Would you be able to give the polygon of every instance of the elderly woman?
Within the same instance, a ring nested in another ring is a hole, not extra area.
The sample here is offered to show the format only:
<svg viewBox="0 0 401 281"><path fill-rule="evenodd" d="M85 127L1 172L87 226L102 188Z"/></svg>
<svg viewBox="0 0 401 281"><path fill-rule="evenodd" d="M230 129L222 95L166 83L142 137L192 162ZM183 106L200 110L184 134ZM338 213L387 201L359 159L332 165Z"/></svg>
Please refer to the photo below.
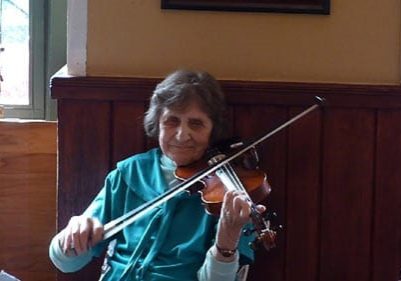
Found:
<svg viewBox="0 0 401 281"><path fill-rule="evenodd" d="M250 214L250 205L244 195L239 192L226 192L222 205L221 218L206 214L199 195L191 195L185 192L174 197L166 202L160 207L155 208L113 237L113 241L103 240L104 224L121 216L164 193L173 185L175 180L174 173L177 167L187 165L201 159L211 144L225 137L225 126L224 121L225 103L224 96L216 80L208 73L179 70L171 74L156 87L144 120L145 130L148 136L158 139L159 147L131 157L118 163L116 169L109 173L100 192L82 215L72 217L67 226L53 238L49 251L51 259L57 268L64 272L72 272L81 269L95 256L101 255L109 245L105 262L102 268L101 280L151 280L155 281L168 280L235 280L240 264L249 263L253 258L253 252L248 245L250 237L242 237L242 228L248 222Z"/></svg>

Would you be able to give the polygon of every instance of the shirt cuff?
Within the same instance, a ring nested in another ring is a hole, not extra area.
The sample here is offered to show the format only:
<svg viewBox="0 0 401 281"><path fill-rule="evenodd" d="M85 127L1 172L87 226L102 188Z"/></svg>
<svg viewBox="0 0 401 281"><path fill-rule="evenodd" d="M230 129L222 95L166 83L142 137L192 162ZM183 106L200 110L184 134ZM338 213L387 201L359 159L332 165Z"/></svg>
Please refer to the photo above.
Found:
<svg viewBox="0 0 401 281"><path fill-rule="evenodd" d="M85 265L91 261L93 255L91 250L90 250L84 254L77 256L67 256L63 251L60 246L59 239L59 235L56 235L52 240L49 249L49 256L53 263L60 271L65 272L73 272L78 270L85 266Z"/></svg>
<svg viewBox="0 0 401 281"><path fill-rule="evenodd" d="M202 269L204 274L200 274L209 277L204 280L235 280L236 274L238 270L239 266L239 255L237 250L234 260L230 262L226 262L218 261L214 256L212 252L213 245L207 252L205 262Z"/></svg>

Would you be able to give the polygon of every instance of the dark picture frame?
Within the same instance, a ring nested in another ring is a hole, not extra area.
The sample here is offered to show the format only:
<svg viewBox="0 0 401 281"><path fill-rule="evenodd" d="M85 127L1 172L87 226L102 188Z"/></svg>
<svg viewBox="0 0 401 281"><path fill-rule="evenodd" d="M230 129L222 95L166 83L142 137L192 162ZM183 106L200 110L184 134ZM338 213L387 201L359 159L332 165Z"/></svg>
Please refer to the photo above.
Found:
<svg viewBox="0 0 401 281"><path fill-rule="evenodd" d="M330 14L330 0L256 0L252 1L244 0L161 0L161 9L201 10L222 11L251 12L265 12L288 13L324 14Z"/></svg>

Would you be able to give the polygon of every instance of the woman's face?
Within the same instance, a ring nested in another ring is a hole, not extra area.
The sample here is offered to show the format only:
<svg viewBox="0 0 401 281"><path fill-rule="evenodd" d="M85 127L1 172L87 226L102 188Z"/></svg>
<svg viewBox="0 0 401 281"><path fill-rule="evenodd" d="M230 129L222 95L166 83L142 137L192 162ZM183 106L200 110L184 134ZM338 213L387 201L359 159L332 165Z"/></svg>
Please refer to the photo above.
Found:
<svg viewBox="0 0 401 281"><path fill-rule="evenodd" d="M166 108L162 111L159 122L159 144L163 153L175 162L177 166L181 166L189 164L200 159L209 145L209 142L213 126L212 120L208 116L199 106L195 101L183 109L177 110Z"/></svg>

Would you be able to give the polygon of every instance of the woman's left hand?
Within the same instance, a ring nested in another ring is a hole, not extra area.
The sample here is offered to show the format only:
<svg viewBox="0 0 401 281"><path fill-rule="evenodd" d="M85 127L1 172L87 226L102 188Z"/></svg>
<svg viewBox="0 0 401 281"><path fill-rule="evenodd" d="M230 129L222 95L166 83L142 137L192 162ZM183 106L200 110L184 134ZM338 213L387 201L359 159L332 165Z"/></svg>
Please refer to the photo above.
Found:
<svg viewBox="0 0 401 281"><path fill-rule="evenodd" d="M242 229L245 224L249 222L251 213L251 204L248 199L248 196L242 192L236 191L229 191L225 194L222 206L220 216L216 239L216 245L223 249L236 250L241 234ZM264 205L258 205L256 209L260 212L266 211Z"/></svg>

